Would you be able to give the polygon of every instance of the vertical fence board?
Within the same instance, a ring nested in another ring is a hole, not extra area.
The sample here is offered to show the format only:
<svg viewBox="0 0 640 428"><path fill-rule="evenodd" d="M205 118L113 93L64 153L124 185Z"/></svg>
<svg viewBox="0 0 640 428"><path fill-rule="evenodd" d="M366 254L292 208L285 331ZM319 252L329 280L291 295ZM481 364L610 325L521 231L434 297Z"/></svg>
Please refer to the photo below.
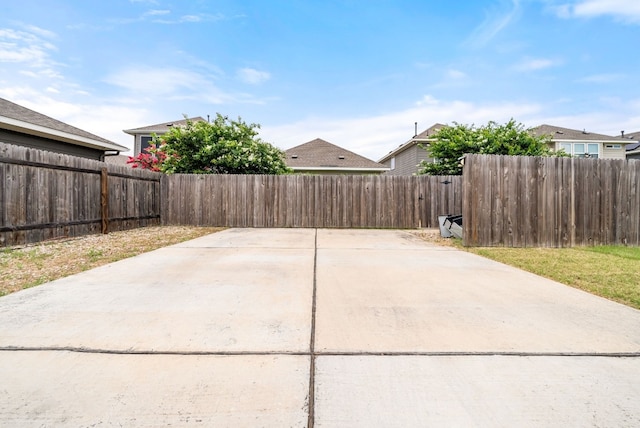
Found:
<svg viewBox="0 0 640 428"><path fill-rule="evenodd" d="M218 175L195 175L181 174L163 177L162 185L161 210L164 224L173 224L238 227L270 227L395 228L438 227L437 216L452 213L462 213L462 177L412 177L339 175L327 176L293 175L288 176ZM196 218L192 217L194 210L199 211ZM425 206L429 213L424 214Z"/></svg>
<svg viewBox="0 0 640 428"><path fill-rule="evenodd" d="M50 239L79 236L102 231L101 175L103 167L107 169L108 193L109 230L117 230L149 224L158 224L160 220L159 185L160 175L148 172L86 159L24 147L0 143L0 246L22 245ZM134 197L134 204L130 206L123 202L123 194L127 200ZM147 206L156 206L156 212L149 212ZM154 191L149 193L149 184L155 185Z"/></svg>
<svg viewBox="0 0 640 428"><path fill-rule="evenodd" d="M472 246L547 247L566 247L578 245L594 245L609 244L640 245L640 201L637 193L640 186L640 161L564 158L543 158L473 155L468 155L465 161L462 186L465 196L463 204L464 228L464 245Z"/></svg>

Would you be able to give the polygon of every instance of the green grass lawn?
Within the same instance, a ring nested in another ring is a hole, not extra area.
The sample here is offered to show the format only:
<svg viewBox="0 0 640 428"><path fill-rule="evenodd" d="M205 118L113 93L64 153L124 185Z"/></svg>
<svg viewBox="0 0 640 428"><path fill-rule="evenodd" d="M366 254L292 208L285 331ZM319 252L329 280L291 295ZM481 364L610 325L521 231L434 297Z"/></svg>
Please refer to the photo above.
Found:
<svg viewBox="0 0 640 428"><path fill-rule="evenodd" d="M500 247L490 248L465 248L458 245L462 249L557 281L632 307L640 309L640 247L606 246L570 248L504 248Z"/></svg>

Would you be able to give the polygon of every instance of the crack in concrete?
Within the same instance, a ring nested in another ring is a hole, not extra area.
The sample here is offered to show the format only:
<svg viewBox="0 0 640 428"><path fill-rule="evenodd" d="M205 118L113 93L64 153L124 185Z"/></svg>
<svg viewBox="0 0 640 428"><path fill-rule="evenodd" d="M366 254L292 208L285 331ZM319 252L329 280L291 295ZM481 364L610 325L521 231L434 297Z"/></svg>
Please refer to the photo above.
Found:
<svg viewBox="0 0 640 428"><path fill-rule="evenodd" d="M640 352L530 352L508 351L430 351L424 352L386 351L376 352L354 351L265 351L169 351L147 350L121 350L64 346L38 346L34 347L14 346L0 346L0 352L69 352L95 354L129 355L206 356L306 356L315 358L320 357L331 357L370 356L375 357L398 356L453 357L495 356L518 357L585 357L630 358L640 358Z"/></svg>

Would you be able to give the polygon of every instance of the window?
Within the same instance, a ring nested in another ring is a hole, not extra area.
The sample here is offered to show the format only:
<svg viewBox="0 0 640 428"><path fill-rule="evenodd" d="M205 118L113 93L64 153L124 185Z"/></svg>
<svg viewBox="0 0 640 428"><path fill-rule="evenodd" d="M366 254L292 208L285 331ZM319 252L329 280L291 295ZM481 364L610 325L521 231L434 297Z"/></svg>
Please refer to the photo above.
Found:
<svg viewBox="0 0 640 428"><path fill-rule="evenodd" d="M392 157L390 161L390 169L393 170L395 169L395 159L396 161L395 157Z"/></svg>
<svg viewBox="0 0 640 428"><path fill-rule="evenodd" d="M562 143L558 143L558 148L575 157L588 158L599 158L599 143Z"/></svg>
<svg viewBox="0 0 640 428"><path fill-rule="evenodd" d="M607 144L604 146L608 149L621 149L621 145L619 144Z"/></svg>
<svg viewBox="0 0 640 428"><path fill-rule="evenodd" d="M150 136L141 136L140 139L140 153L146 153L145 150L145 149L149 147L152 141L152 137Z"/></svg>

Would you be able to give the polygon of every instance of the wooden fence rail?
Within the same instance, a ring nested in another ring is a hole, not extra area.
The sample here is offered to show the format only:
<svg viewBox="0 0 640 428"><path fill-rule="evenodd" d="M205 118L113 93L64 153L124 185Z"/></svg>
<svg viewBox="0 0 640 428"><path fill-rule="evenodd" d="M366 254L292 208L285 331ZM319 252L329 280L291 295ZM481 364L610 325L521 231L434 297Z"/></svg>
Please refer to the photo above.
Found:
<svg viewBox="0 0 640 428"><path fill-rule="evenodd" d="M0 143L0 247L32 243L54 238L78 236L94 233L106 232L106 229L119 230L160 223L160 175L82 158Z"/></svg>
<svg viewBox="0 0 640 428"><path fill-rule="evenodd" d="M640 245L640 161L566 158L514 157L506 156L468 155L465 159L463 178L463 214L464 246L546 247L566 247L586 245Z"/></svg>
<svg viewBox="0 0 640 428"><path fill-rule="evenodd" d="M243 227L316 227L339 228L401 228L438 227L438 215L462 212L461 176L431 177L425 176L415 177L347 175L294 175L278 176L256 175L185 175L162 176L162 208L161 215L163 224L180 225Z"/></svg>

